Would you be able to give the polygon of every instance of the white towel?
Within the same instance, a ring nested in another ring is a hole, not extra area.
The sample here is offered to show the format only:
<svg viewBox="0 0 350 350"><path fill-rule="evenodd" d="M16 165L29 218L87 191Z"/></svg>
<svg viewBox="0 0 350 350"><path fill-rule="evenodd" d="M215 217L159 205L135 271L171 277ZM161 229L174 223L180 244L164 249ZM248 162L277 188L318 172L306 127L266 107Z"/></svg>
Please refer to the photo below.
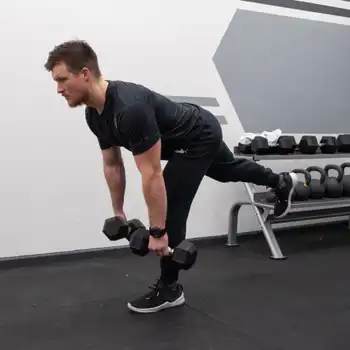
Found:
<svg viewBox="0 0 350 350"><path fill-rule="evenodd" d="M281 129L276 129L270 132L266 131L264 131L260 134L246 133L245 132L241 138L240 137L239 143L243 145L249 145L256 136L261 136L267 139L268 143L269 146L272 147L277 145L277 142L282 133Z"/></svg>

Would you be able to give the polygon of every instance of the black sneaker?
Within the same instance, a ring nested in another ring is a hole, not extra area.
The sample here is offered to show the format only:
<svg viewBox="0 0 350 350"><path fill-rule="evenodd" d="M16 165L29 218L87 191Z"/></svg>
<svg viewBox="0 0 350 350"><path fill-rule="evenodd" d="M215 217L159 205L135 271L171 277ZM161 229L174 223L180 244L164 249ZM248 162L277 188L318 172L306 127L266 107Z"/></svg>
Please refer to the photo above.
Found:
<svg viewBox="0 0 350 350"><path fill-rule="evenodd" d="M168 286L164 285L159 279L156 284L149 287L151 291L139 298L135 300L128 303L127 305L129 309L135 312L142 313L152 313L160 311L165 309L182 305L185 303L185 299L182 285L178 283Z"/></svg>
<svg viewBox="0 0 350 350"><path fill-rule="evenodd" d="M292 172L288 173L280 173L280 180L276 188L272 189L276 197L276 202L274 208L274 213L275 217L279 217L279 218L283 217L287 214L290 209L292 202L292 197L295 188L298 182L297 174Z"/></svg>

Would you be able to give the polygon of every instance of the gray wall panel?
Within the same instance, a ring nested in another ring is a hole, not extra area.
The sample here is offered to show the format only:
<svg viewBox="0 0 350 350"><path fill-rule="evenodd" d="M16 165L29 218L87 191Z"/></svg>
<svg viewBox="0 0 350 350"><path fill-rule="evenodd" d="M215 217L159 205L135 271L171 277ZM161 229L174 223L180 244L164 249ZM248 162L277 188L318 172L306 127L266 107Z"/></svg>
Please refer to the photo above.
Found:
<svg viewBox="0 0 350 350"><path fill-rule="evenodd" d="M350 133L350 27L348 26L248 11L238 10L232 20L214 56L214 62L245 130L251 132L258 132L280 128L287 133Z"/></svg>

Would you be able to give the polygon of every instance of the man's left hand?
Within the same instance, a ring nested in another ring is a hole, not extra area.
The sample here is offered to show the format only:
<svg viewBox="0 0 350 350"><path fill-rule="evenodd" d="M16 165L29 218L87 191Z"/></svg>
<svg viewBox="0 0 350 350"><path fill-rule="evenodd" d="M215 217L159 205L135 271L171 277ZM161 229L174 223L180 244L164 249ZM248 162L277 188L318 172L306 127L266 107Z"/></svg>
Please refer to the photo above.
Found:
<svg viewBox="0 0 350 350"><path fill-rule="evenodd" d="M168 242L168 236L169 235L165 234L160 238L155 238L152 236L149 237L149 250L154 252L158 255L160 256L164 256L169 255Z"/></svg>

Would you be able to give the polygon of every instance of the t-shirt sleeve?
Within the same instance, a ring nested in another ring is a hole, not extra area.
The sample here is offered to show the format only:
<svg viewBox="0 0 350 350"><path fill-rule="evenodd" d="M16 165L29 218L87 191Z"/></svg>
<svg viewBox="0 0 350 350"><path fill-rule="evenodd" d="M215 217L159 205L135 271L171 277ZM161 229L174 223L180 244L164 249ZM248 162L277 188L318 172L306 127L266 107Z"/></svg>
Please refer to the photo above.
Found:
<svg viewBox="0 0 350 350"><path fill-rule="evenodd" d="M111 144L97 137L97 139L99 146L101 150L105 150L110 148L113 147Z"/></svg>
<svg viewBox="0 0 350 350"><path fill-rule="evenodd" d="M124 137L127 141L131 151L135 155L141 154L145 152L155 145L160 138L161 137L154 111L152 107L145 103L138 103L126 109L123 113L119 122L119 126L118 127Z"/></svg>

